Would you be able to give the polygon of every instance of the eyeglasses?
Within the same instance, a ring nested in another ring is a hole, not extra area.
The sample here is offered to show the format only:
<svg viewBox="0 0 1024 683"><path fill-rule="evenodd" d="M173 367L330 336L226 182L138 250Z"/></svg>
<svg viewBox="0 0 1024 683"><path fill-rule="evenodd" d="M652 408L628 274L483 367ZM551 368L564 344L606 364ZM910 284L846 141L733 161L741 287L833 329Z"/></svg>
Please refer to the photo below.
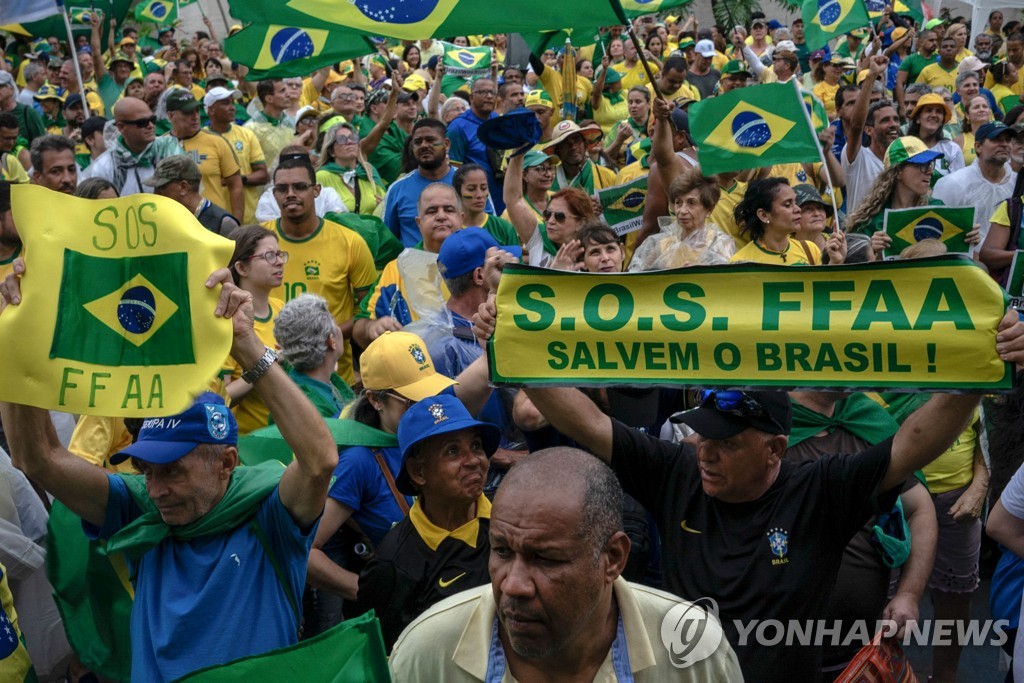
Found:
<svg viewBox="0 0 1024 683"><path fill-rule="evenodd" d="M487 97L495 96L497 92L493 89L480 89L473 92L472 94Z"/></svg>
<svg viewBox="0 0 1024 683"><path fill-rule="evenodd" d="M354 134L350 135L338 135L333 143L342 145L349 144L358 144L360 141L359 135Z"/></svg>
<svg viewBox="0 0 1024 683"><path fill-rule="evenodd" d="M287 195L290 191L294 191L296 193L302 193L308 191L313 187L313 183L298 182L300 183L283 183L275 184L273 190L275 194Z"/></svg>
<svg viewBox="0 0 1024 683"><path fill-rule="evenodd" d="M764 417L768 419L770 423L782 432L786 431L764 406L745 392L734 390L723 391L709 390L701 390L697 396L701 407L711 407L719 412L731 414L746 418Z"/></svg>
<svg viewBox="0 0 1024 683"><path fill-rule="evenodd" d="M530 167L534 170L543 175L554 174L555 170L552 165L543 165L539 166Z"/></svg>
<svg viewBox="0 0 1024 683"><path fill-rule="evenodd" d="M402 396L396 393L388 391L390 392L386 392L386 396L394 399L405 406L408 409L415 401Z"/></svg>
<svg viewBox="0 0 1024 683"><path fill-rule="evenodd" d="M542 214L545 221L551 221L557 223L564 223L570 217L578 221L579 217L559 211L553 212L545 209Z"/></svg>
<svg viewBox="0 0 1024 683"><path fill-rule="evenodd" d="M285 251L267 251L261 254L255 254L247 258L247 260L262 258L272 265L279 261L283 264L287 263L289 259L289 252Z"/></svg>
<svg viewBox="0 0 1024 683"><path fill-rule="evenodd" d="M934 162L923 163L919 163L907 162L907 166L915 169L919 171L930 175L934 170L935 165Z"/></svg>
<svg viewBox="0 0 1024 683"><path fill-rule="evenodd" d="M334 99L340 101L355 101L355 95L351 94L343 94L335 96Z"/></svg>
<svg viewBox="0 0 1024 683"><path fill-rule="evenodd" d="M157 120L157 116L149 116L151 117L129 120L122 120L117 122L117 123L140 128L146 128L150 126L155 126Z"/></svg>

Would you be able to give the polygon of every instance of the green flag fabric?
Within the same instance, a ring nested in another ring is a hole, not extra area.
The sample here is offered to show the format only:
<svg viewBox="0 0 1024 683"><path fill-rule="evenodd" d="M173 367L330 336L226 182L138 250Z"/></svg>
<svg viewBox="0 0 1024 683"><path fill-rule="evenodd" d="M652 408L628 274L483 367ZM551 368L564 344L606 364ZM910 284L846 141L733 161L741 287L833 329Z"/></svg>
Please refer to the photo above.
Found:
<svg viewBox="0 0 1024 683"><path fill-rule="evenodd" d="M269 426L252 432L240 438L238 446L241 461L249 466L271 460L288 463L293 459L292 453L277 426ZM341 449L353 446L363 446L369 448L383 448L397 446L397 437L351 419L324 418L326 423L333 436L336 445Z"/></svg>
<svg viewBox="0 0 1024 683"><path fill-rule="evenodd" d="M226 53L234 60L250 67L250 78L256 80L279 77L304 76L317 69L375 52L375 47L370 38L350 31L319 28L304 28L285 25L255 22L225 40Z"/></svg>
<svg viewBox="0 0 1024 683"><path fill-rule="evenodd" d="M135 7L134 14L136 20L142 22L146 22L158 24L173 24L178 18L178 14L176 5L174 0L144 0Z"/></svg>
<svg viewBox="0 0 1024 683"><path fill-rule="evenodd" d="M692 135L701 152L701 168L706 175L793 162L814 162L820 159L814 134L807 122L802 97L791 83L774 83L738 89L692 104L689 111Z"/></svg>
<svg viewBox="0 0 1024 683"><path fill-rule="evenodd" d="M121 554L106 555L104 541L90 541L83 532L81 519L58 501L54 501L48 521L46 567L47 575L54 589L54 598L60 612L68 640L81 662L92 671L112 681L129 681L131 659L129 626L134 592L129 582L126 562Z"/></svg>
<svg viewBox="0 0 1024 683"><path fill-rule="evenodd" d="M895 434L899 426L895 419L889 415L883 407L863 394L858 393L849 395L835 404L833 415L829 417L803 406L795 400L792 402L793 422L789 440L789 446L794 446L823 431L831 433L837 429L842 428L873 445L877 444Z"/></svg>
<svg viewBox="0 0 1024 683"><path fill-rule="evenodd" d="M597 195L602 207L603 214L608 224L619 237L642 228L647 189L647 176L645 175L628 183L598 190Z"/></svg>
<svg viewBox="0 0 1024 683"><path fill-rule="evenodd" d="M110 258L93 256L66 249L57 318L50 357L108 366L139 365L173 365L194 363L188 286L180 274L188 272L185 252L150 256ZM114 281L121 283L115 290L97 289L97 283L109 283Z"/></svg>
<svg viewBox="0 0 1024 683"><path fill-rule="evenodd" d="M866 26L871 22L864 0L804 0L802 7L802 16L805 28L805 44L809 50L821 49L833 38L852 30Z"/></svg>
<svg viewBox="0 0 1024 683"><path fill-rule="evenodd" d="M892 240L892 244L885 251L886 258L898 258L902 250L924 239L936 239L944 243L950 253L969 253L970 249L964 238L973 227L975 208L970 207L927 206L907 209L885 209L884 230Z"/></svg>
<svg viewBox="0 0 1024 683"><path fill-rule="evenodd" d="M384 683L391 680L379 621L371 611L358 617L344 621L326 632L288 647L234 661L223 665L206 668L178 679L178 683L235 683L240 680L249 683L279 683L283 681L301 681L305 683Z"/></svg>

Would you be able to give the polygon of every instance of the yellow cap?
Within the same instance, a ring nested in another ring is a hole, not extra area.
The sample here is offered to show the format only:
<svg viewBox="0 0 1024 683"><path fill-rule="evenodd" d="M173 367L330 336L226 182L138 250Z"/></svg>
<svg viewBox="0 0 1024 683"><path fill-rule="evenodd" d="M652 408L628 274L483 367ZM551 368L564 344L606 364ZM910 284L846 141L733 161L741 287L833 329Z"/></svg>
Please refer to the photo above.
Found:
<svg viewBox="0 0 1024 683"><path fill-rule="evenodd" d="M437 394L458 382L436 372L424 341L416 335L408 332L392 332L388 331L369 344L361 356L361 372L364 388L373 391L391 390L415 402Z"/></svg>

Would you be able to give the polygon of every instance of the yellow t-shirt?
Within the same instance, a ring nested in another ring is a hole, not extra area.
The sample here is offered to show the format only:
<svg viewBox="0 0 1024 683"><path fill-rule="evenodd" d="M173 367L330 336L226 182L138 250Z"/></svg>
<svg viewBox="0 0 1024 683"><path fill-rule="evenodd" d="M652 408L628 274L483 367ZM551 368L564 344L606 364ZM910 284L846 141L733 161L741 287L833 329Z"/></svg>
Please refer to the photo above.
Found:
<svg viewBox="0 0 1024 683"><path fill-rule="evenodd" d="M383 197L385 190L371 180L363 179L356 179L360 192L359 206L356 205L354 192L350 189L336 173L323 169L317 171L316 176L317 182L324 187L329 187L335 190L348 209L352 212L367 215L373 214L378 205L377 197Z"/></svg>
<svg viewBox="0 0 1024 683"><path fill-rule="evenodd" d="M958 73L958 67L954 66L951 70L947 70L938 63L933 63L926 66L919 75L916 82L921 83L925 83L932 87L945 87L952 92L956 92L955 83Z"/></svg>
<svg viewBox="0 0 1024 683"><path fill-rule="evenodd" d="M635 86L647 86L650 82L642 63L638 60L636 64L632 67L627 67L624 62L612 65L611 68L618 72L622 77L622 90L626 91ZM652 73L656 75L660 70L656 64L649 62Z"/></svg>
<svg viewBox="0 0 1024 683"><path fill-rule="evenodd" d="M3 650L6 654L0 658L0 669L3 673L5 681L19 681L36 680L35 674L31 660L24 645L13 600L13 596L8 583L6 567L0 563L0 636L4 637Z"/></svg>
<svg viewBox="0 0 1024 683"><path fill-rule="evenodd" d="M217 133L207 128L205 132L222 137L228 144L234 154L242 175L248 175L252 173L255 167L267 165L264 154L258 139L251 130L237 125L232 125L228 131L223 134ZM244 186L243 190L245 197L245 213L242 224L255 222L255 211L264 186Z"/></svg>
<svg viewBox="0 0 1024 683"><path fill-rule="evenodd" d="M831 120L835 119L836 115L835 97L840 87L839 82L834 86L823 80L815 85L812 91L814 95L821 100L825 108L827 116Z"/></svg>
<svg viewBox="0 0 1024 683"><path fill-rule="evenodd" d="M287 302L305 292L317 294L326 299L330 311L339 325L353 319L357 304L355 291L370 288L378 278L373 257L365 241L355 232L331 221L321 220L320 225L310 236L299 239L288 237L281 228L279 220L263 223L264 227L277 232L282 250L289 252L290 257L284 268L284 279L280 289L275 290L275 295ZM345 338L345 354L339 360L337 373L351 386L355 381L350 340Z"/></svg>
<svg viewBox="0 0 1024 683"><path fill-rule="evenodd" d="M747 183L735 180L730 188L722 188L719 200L709 216L709 222L715 225L734 239L737 249L740 249L751 242L745 233L741 233L741 227L736 223L734 215L735 208L744 196L747 189Z"/></svg>
<svg viewBox="0 0 1024 683"><path fill-rule="evenodd" d="M629 115L628 104L625 97L618 103L613 105L606 97L602 96L598 108L594 109L593 114L594 121L600 126L606 137L610 134L617 123L626 119Z"/></svg>
<svg viewBox="0 0 1024 683"><path fill-rule="evenodd" d="M230 213L232 209L228 188L223 184L223 180L240 172L240 166L231 147L223 137L200 130L194 137L179 141L186 152L191 155L198 166L202 177L201 195Z"/></svg>
<svg viewBox="0 0 1024 683"><path fill-rule="evenodd" d="M259 396L254 392L249 392L241 402L230 407L236 419L240 436L269 425L269 409ZM254 330L257 336L264 345L274 348L276 344L276 340L274 336L274 320L284 306L284 302L279 299L271 297L268 301L270 308L270 314L265 318L254 317ZM233 358L229 356L222 369L222 376L233 381L240 380L243 370Z"/></svg>
<svg viewBox="0 0 1024 683"><path fill-rule="evenodd" d="M68 446L69 452L107 471L117 473L136 473L130 459L118 465L110 464L110 457L128 447L132 442L131 434L127 431L123 419L118 417L106 417L83 415L77 423Z"/></svg>
<svg viewBox="0 0 1024 683"><path fill-rule="evenodd" d="M701 99L699 91L693 85L688 82L684 82L679 89L672 93L663 93L666 99L676 102L676 104L681 104L683 100L688 99L698 101ZM652 101L656 97L652 84L645 85L651 94Z"/></svg>
<svg viewBox="0 0 1024 683"><path fill-rule="evenodd" d="M821 252L818 246L812 242L790 239L786 251L779 253L764 249L757 241L751 242L737 251L729 261L733 262L748 262L764 264L792 266L805 266L822 264ZM808 260L808 254L813 258Z"/></svg>
<svg viewBox="0 0 1024 683"><path fill-rule="evenodd" d="M973 466L978 434L976 429L980 413L976 410L968 427L964 430L951 447L936 459L922 469L930 493L934 495L954 490L968 485L973 479Z"/></svg>
<svg viewBox="0 0 1024 683"><path fill-rule="evenodd" d="M0 158L0 181L5 181L13 183L28 183L30 180L26 171L14 153L4 153Z"/></svg>

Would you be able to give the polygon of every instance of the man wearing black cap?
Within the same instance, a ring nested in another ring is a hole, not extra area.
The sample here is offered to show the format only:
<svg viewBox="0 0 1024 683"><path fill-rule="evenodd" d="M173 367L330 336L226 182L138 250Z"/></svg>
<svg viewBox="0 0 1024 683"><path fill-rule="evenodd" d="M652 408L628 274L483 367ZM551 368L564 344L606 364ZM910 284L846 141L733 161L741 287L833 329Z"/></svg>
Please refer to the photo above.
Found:
<svg viewBox="0 0 1024 683"><path fill-rule="evenodd" d="M755 620L780 620L783 626L822 619L846 544L874 511L891 507L904 479L944 452L960 434L979 402L976 396L938 394L907 419L893 438L852 456L823 458L812 463L794 464L783 459L793 418L788 395L775 391L701 391L698 396L698 407L675 417L696 431L695 444L671 444L627 427L607 416L578 390L526 388L530 399L557 429L610 464L626 490L653 513L662 535L665 587L685 599L714 598L728 638L736 650L748 681L817 680L821 645L760 645L750 628ZM1000 323L1001 335L1019 335L1024 328L1013 311ZM1015 354L1003 352L1003 358L1011 361Z"/></svg>

